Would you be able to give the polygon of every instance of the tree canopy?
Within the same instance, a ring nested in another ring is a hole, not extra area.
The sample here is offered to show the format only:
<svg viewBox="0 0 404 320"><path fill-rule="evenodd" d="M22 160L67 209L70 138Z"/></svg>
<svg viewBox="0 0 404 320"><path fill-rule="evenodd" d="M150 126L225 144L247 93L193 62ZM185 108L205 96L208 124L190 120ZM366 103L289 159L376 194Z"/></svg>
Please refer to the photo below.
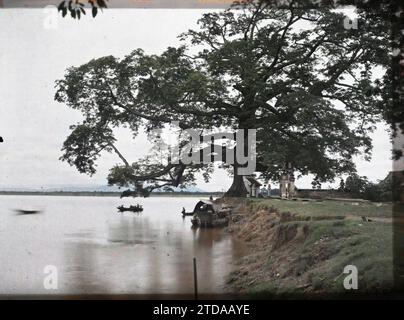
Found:
<svg viewBox="0 0 404 320"><path fill-rule="evenodd" d="M97 16L98 12L104 8L107 8L107 0L89 0L85 1L75 0L62 0L58 6L58 10L64 18L69 12L72 19L80 19L82 15L86 15L85 6L86 1L91 7L91 12L93 17Z"/></svg>
<svg viewBox="0 0 404 320"><path fill-rule="evenodd" d="M203 172L207 180L212 170L212 164L195 164L173 163L168 151L163 158L151 155L135 163L128 161L115 145L114 127L129 127L134 137L141 131L152 132L156 129L163 129L176 121L181 129L197 128L205 133L216 128L224 128L228 130L257 129L257 171L267 178L276 179L287 162L299 174L314 174L319 181L332 181L338 174L355 172L353 156L362 153L369 155L371 144L369 134L380 119L383 110L385 89L382 68L389 68L388 45L388 27L382 17L358 12L358 29L344 27L345 13L330 8L302 9L294 1L286 8L275 8L263 0L236 5L228 10L204 14L198 23L200 29L188 31L179 36L184 43L179 47L170 47L159 55L151 55L138 48L122 59L109 56L93 60L81 66L68 68L64 78L57 82L56 100L80 111L85 121L72 127L72 132L64 143L62 159L75 166L80 172L92 174L97 170L95 164L102 151L115 152L122 162L111 169L108 179L110 183L122 186L133 186L143 194L159 187L184 186L194 181L196 172ZM234 173L234 181L228 195L239 195L245 192L239 176ZM179 136L179 145L187 141L185 136Z"/></svg>

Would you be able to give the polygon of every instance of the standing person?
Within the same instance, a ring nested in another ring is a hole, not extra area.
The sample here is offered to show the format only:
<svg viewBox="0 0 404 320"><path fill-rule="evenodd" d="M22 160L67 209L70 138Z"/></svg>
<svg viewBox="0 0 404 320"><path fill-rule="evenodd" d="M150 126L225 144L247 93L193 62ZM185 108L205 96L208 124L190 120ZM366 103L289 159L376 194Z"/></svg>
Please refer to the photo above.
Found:
<svg viewBox="0 0 404 320"><path fill-rule="evenodd" d="M267 196L266 191L267 193L266 185L263 185L262 189L261 187L260 189L258 197L263 198L265 198Z"/></svg>
<svg viewBox="0 0 404 320"><path fill-rule="evenodd" d="M290 199L294 197L295 197L295 179L293 173L289 175L288 190L288 198Z"/></svg>
<svg viewBox="0 0 404 320"><path fill-rule="evenodd" d="M267 197L271 197L271 186L268 182L267 191Z"/></svg>
<svg viewBox="0 0 404 320"><path fill-rule="evenodd" d="M280 196L283 200L284 199L288 197L288 178L286 174L284 173L282 173L279 185L280 185Z"/></svg>

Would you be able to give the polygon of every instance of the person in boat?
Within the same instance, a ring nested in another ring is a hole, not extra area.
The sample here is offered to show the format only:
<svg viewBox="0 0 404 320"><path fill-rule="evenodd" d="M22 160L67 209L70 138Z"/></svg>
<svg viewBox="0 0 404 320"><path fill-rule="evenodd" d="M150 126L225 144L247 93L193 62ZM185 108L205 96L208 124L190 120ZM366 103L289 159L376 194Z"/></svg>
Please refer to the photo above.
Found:
<svg viewBox="0 0 404 320"><path fill-rule="evenodd" d="M140 205L138 204L134 206L131 205L130 208L132 211L139 211L143 210L143 207Z"/></svg>
<svg viewBox="0 0 404 320"><path fill-rule="evenodd" d="M137 204L136 206L131 205L127 208L126 208L122 205L116 208L121 212L127 211L138 212L143 211L143 207L141 205Z"/></svg>
<svg viewBox="0 0 404 320"><path fill-rule="evenodd" d="M191 212L186 212L185 208L184 206L181 212L181 213L183 217L186 216L191 216L195 213L193 211Z"/></svg>

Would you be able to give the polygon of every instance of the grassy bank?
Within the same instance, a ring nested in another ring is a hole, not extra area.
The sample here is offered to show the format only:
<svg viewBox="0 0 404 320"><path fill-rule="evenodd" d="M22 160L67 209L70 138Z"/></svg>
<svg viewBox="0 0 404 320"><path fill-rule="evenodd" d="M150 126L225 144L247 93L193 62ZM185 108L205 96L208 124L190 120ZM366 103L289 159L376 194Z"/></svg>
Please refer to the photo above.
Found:
<svg viewBox="0 0 404 320"><path fill-rule="evenodd" d="M343 272L345 265L355 265L358 270L358 293L375 293L389 291L392 286L392 235L391 214L392 206L388 204L358 203L335 201L310 202L258 199L237 202L237 220L231 227L232 231L245 240L251 249L249 254L239 261L234 272L228 276L228 285L234 290L256 296L307 296L319 294L321 296L347 293L343 286L343 281L346 276ZM362 216L370 217L372 221L363 221Z"/></svg>
<svg viewBox="0 0 404 320"><path fill-rule="evenodd" d="M354 201L341 201L325 200L320 202L318 201L292 201L277 199L249 199L248 201L253 210L268 209L273 207L282 212L290 212L302 216L307 216L312 217L315 219L321 217L338 217L342 216L346 217L350 216L359 217L363 216L370 217L384 217L391 218L392 214L392 204L388 203L378 203Z"/></svg>

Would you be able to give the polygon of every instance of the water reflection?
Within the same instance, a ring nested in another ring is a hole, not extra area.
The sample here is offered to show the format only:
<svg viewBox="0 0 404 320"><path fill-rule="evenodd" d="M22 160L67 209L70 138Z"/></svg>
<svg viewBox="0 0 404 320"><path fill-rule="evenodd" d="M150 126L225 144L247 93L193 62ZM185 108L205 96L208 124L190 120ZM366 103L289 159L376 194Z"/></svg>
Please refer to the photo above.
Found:
<svg viewBox="0 0 404 320"><path fill-rule="evenodd" d="M143 214L117 214L114 209L120 200L115 198L67 197L41 197L47 206L47 213L30 220L20 219L10 216L3 216L10 228L0 234L1 244L9 237L21 246L34 246L39 254L31 258L31 268L36 270L31 283L18 282L17 266L25 258L15 251L0 267L0 271L9 269L9 276L0 286L0 293L27 293L26 287L30 286L30 293L42 293L43 266L49 264L55 265L59 268L60 285L57 294L142 294L193 293L193 257L197 258L199 285L200 293L224 293L224 278L231 270L233 261L245 253L245 247L230 235L218 229L191 229L190 217L182 219L179 213L184 205L192 207L197 199L190 198L150 198L141 200L144 210ZM5 253L5 246L0 244L0 253ZM20 242L23 233L28 241ZM11 228L21 231L12 235ZM28 230L38 230L34 234Z"/></svg>

